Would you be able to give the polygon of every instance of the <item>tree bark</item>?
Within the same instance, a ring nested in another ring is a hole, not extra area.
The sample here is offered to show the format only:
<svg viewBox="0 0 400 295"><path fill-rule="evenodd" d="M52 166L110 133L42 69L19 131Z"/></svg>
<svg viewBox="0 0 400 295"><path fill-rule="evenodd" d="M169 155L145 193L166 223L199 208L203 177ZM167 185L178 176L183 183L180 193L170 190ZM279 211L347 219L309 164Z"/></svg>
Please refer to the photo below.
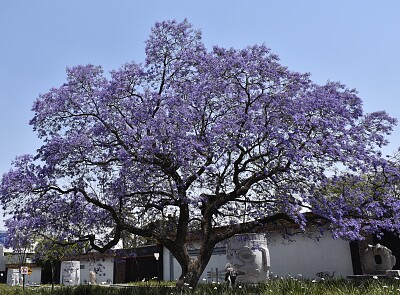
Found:
<svg viewBox="0 0 400 295"><path fill-rule="evenodd" d="M198 258L194 259L196 260L190 260L187 266L182 266L181 264L182 270L182 272L176 284L178 291L182 291L184 289L195 289L206 266L208 262L208 260L205 262Z"/></svg>
<svg viewBox="0 0 400 295"><path fill-rule="evenodd" d="M191 288L195 289L212 255L214 247L215 247L215 243L208 240L203 240L200 247L199 255L194 259L189 257L189 255L185 256L189 259L179 262L182 269L182 272L177 282L177 287L179 291L185 288ZM175 253L171 253L175 256Z"/></svg>
<svg viewBox="0 0 400 295"><path fill-rule="evenodd" d="M55 263L54 265L53 261L50 262L51 268L51 288L52 292L54 290L55 278Z"/></svg>

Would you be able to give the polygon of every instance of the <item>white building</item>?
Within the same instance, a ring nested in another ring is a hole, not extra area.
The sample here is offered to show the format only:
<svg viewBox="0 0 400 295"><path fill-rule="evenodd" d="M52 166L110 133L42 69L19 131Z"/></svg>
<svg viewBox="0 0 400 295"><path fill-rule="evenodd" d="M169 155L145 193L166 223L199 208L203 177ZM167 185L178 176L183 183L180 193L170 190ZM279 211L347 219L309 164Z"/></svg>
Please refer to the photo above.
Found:
<svg viewBox="0 0 400 295"><path fill-rule="evenodd" d="M349 275L357 274L357 264L360 264L359 250L357 245L341 239L335 239L327 232L318 239L300 234L291 235L290 238L285 238L279 233L267 234L267 241L270 258L270 277L296 277L300 276L304 278L313 279L323 276L338 278L344 278ZM76 257L68 258L68 260L79 260L80 266L79 284L85 284L89 283L89 271L95 271L97 284L122 283L160 278L166 281L173 281L178 279L181 273L181 268L177 261L167 249L160 245L151 245L132 249L123 249L117 250L112 254L107 255L93 253ZM227 262L226 251L226 243L220 243L214 249L213 254L205 270L200 279L202 281L224 281L225 267ZM200 252L196 247L196 242L192 241L193 246L189 249L189 253L193 258ZM61 268L60 280L62 284L63 276Z"/></svg>
<svg viewBox="0 0 400 295"><path fill-rule="evenodd" d="M89 272L92 271L96 274L95 276L96 280L96 284L114 284L114 257L110 255L103 254L97 253L90 253L86 255L82 255L75 257L67 258L74 260L63 261L61 262L60 273L60 283L68 285L83 284L89 284L90 281L89 276Z"/></svg>
<svg viewBox="0 0 400 295"><path fill-rule="evenodd" d="M349 242L341 239L333 239L328 232L317 240L300 234L292 236L290 240L283 237L279 234L269 235L267 239L271 265L270 272L271 277L284 277L291 276L296 277L300 275L304 278L314 279L320 276L331 276L336 278L354 274L353 268L351 247ZM227 262L225 245L221 244L215 248L212 256L204 272L201 277L201 281L222 281L224 278L224 269ZM168 250L164 248L163 258L164 280L177 280L181 273L181 269L177 261ZM192 256L197 256L198 250L194 247L188 252Z"/></svg>

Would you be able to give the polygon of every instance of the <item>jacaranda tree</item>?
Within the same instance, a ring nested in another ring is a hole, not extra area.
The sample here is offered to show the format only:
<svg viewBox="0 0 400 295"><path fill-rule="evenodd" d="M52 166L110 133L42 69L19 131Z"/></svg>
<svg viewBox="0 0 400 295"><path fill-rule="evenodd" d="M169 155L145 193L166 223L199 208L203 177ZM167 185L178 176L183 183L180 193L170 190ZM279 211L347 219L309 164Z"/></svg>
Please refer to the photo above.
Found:
<svg viewBox="0 0 400 295"><path fill-rule="evenodd" d="M201 34L187 22L166 21L155 24L146 43L146 60L142 63L131 62L105 76L100 66L77 66L67 69L67 82L38 97L33 106L34 116L30 123L43 143L36 155L26 155L16 158L12 169L2 177L1 200L14 219L29 219L35 228L65 241L89 241L94 250L104 251L116 245L124 232L156 240L170 250L183 269L179 282L196 286L216 244L236 234L256 230L262 226L282 220L304 226L308 220L301 213L308 211L327 222L338 235L361 232L369 215L362 212L356 216L351 196L345 199L338 196L323 198L321 185L331 185L329 179L339 171L346 171L354 175L364 174L384 164L377 149L386 143L385 135L390 133L396 121L383 112L363 114L362 103L356 92L339 83L314 84L309 75L290 71L279 63L279 59L265 46L251 46L240 50L215 47L209 50L202 44ZM200 251L196 259L190 259L187 249L188 244L195 237L199 242ZM358 202L369 204L369 195L360 193ZM384 228L386 220L383 216L375 228ZM374 208L386 209L381 202L375 202Z"/></svg>

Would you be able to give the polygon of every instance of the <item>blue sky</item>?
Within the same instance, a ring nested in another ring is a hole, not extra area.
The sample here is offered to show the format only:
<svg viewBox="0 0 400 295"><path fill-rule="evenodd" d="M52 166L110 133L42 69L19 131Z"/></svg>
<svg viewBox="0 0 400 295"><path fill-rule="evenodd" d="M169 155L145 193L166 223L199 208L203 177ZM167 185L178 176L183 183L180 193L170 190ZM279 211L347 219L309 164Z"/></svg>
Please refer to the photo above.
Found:
<svg viewBox="0 0 400 295"><path fill-rule="evenodd" d="M59 87L65 80L65 67L90 63L103 66L107 72L133 60L139 62L144 60L144 43L154 22L169 19L182 21L185 17L197 28L202 30L205 44L210 48L214 45L239 48L255 44L265 44L280 56L282 64L295 71L310 72L314 82L339 81L351 88L356 88L364 102L365 112L385 110L392 116L400 119L400 0L373 1L362 0L291 0L258 0L204 0L200 1L152 0L143 1L125 0L0 0L0 135L0 174L7 172L13 159L18 155L35 152L40 143L28 122L32 118L31 105L40 93L45 93L52 87ZM398 126L390 138L391 144L383 150L385 154L393 154L400 145L399 130Z"/></svg>

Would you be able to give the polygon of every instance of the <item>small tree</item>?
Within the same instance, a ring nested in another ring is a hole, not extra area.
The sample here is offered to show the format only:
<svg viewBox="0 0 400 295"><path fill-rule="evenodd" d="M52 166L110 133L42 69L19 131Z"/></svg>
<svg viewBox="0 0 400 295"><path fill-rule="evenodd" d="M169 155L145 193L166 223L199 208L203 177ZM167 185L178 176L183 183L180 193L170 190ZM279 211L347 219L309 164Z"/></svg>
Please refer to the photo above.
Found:
<svg viewBox="0 0 400 295"><path fill-rule="evenodd" d="M35 261L39 264L44 265L48 262L50 265L52 278L51 282L52 286L52 290L54 289L56 270L59 263L63 258L75 255L84 254L83 248L85 247L81 244L63 245L53 240L47 238L43 238L38 240L35 247L35 252L34 257Z"/></svg>
<svg viewBox="0 0 400 295"><path fill-rule="evenodd" d="M362 103L356 92L339 83L314 84L308 75L290 71L279 63L279 59L265 46L251 46L240 50L215 47L209 52L202 43L201 34L187 22L166 21L155 24L146 43L146 59L144 63L131 62L112 72L109 78L104 76L101 67L90 65L67 68L67 82L39 96L33 107L35 114L30 123L44 143L35 156L26 155L16 158L11 171L3 176L0 194L2 203L16 215L34 221L36 227L63 240L88 241L95 250L104 251L116 245L125 232L156 240L170 250L183 269L178 284L196 285L210 258L215 244L236 234L248 232L281 220L303 225L313 220L305 220L302 214L305 210L314 211L316 217L328 220L333 228L342 226L345 221L352 219L358 226L346 227L346 231L360 232L370 215L364 214L355 219L345 211L341 218L335 218L340 209L352 202L352 198L336 199L338 207L324 207L324 196L317 191L338 168L364 174L378 162L384 163L376 149L387 143L384 136L390 132L396 121L383 112L363 114ZM198 238L200 251L196 259L191 259L187 250L188 243L194 237ZM380 221L380 229L386 227L386 218ZM369 195L360 195L368 204ZM223 232L216 228L227 225ZM382 201L377 204L383 211Z"/></svg>
<svg viewBox="0 0 400 295"><path fill-rule="evenodd" d="M19 272L21 273L21 267L26 265L27 259L28 254L33 252L35 241L35 233L31 229L30 225L29 220L19 219L21 220L14 219L10 219L6 220L5 225L7 228L7 232L5 240L5 247L12 248L13 254L13 258L16 257L19 268Z"/></svg>

